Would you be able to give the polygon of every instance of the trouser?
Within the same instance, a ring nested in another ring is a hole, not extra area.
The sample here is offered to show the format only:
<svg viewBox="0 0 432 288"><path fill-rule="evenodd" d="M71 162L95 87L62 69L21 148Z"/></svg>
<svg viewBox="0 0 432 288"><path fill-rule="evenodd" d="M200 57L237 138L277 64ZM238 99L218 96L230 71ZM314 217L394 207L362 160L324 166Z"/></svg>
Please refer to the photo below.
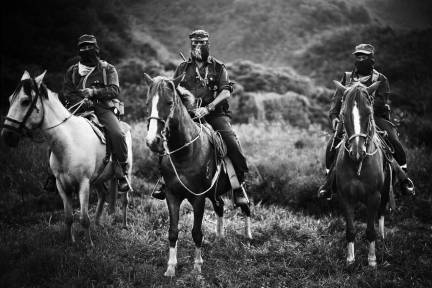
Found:
<svg viewBox="0 0 432 288"><path fill-rule="evenodd" d="M375 122L379 129L385 131L387 135L385 139L390 145L394 150L393 156L399 165L402 166L406 165L406 154L403 147L398 138L396 129L391 122L385 119L380 117L376 117ZM332 141L335 136L334 146L338 144L342 138L343 134L342 130L335 134L337 135L331 137L327 145L326 152L326 168L329 169L331 168L335 160L337 154L337 150L335 148L331 149Z"/></svg>
<svg viewBox="0 0 432 288"><path fill-rule="evenodd" d="M212 126L214 130L220 133L227 147L227 155L231 160L233 164L236 174L240 183L244 182L245 178L245 173L248 172L248 168L245 157L242 151L239 140L234 132L230 123L230 118L227 116L214 116L210 117L206 117L205 120Z"/></svg>
<svg viewBox="0 0 432 288"><path fill-rule="evenodd" d="M121 128L120 123L118 119L112 110L96 105L95 106L95 113L101 123L105 126L107 135L111 143L112 149L113 158L121 163L125 163L127 161L128 149L124 133Z"/></svg>

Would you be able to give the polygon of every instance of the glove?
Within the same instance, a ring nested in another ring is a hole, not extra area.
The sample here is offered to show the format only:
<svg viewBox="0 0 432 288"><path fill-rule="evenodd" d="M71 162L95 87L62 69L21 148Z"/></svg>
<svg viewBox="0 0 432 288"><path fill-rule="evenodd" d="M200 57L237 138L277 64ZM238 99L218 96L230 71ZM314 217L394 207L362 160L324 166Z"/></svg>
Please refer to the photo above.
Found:
<svg viewBox="0 0 432 288"><path fill-rule="evenodd" d="M335 117L332 121L332 126L333 130L336 130L337 126L338 122L339 124L339 119Z"/></svg>
<svg viewBox="0 0 432 288"><path fill-rule="evenodd" d="M205 107L200 107L195 110L195 114L197 118L201 118L209 114L209 110Z"/></svg>
<svg viewBox="0 0 432 288"><path fill-rule="evenodd" d="M84 88L86 89L81 89L80 91L83 98L89 98L93 97L94 93L94 89L90 88Z"/></svg>

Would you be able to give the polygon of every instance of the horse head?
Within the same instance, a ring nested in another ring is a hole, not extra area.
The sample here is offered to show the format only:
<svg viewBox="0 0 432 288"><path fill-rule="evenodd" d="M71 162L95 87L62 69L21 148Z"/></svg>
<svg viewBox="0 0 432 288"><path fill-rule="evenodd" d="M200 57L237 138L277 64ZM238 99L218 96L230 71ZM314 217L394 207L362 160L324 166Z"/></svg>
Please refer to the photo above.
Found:
<svg viewBox="0 0 432 288"><path fill-rule="evenodd" d="M365 158L367 150L367 146L374 133L375 126L373 118L373 97L371 96L379 86L379 82L374 83L368 87L359 82L354 82L352 86L346 87L339 82L335 81L336 86L342 90L344 95L344 100L341 112L345 131L347 139L346 138L345 146L349 153L351 159L356 162L360 162Z"/></svg>
<svg viewBox="0 0 432 288"><path fill-rule="evenodd" d="M183 87L179 86L179 81L183 74L173 80L167 78L162 76L159 76L152 79L149 75L144 74L145 79L149 87L148 92L147 99L150 115L148 118L148 132L146 138L146 144L152 151L160 153L164 152L163 142L166 138L169 131L170 126L175 125L175 115L176 108L184 105L186 109L194 105L195 99L193 95Z"/></svg>
<svg viewBox="0 0 432 288"><path fill-rule="evenodd" d="M17 146L20 137L30 134L30 131L40 127L44 119L43 106L41 97L47 97L47 88L43 85L43 81L46 71L35 78L32 78L26 70L23 74L19 84L11 96L9 97L10 107L1 131L1 136L7 145L13 147Z"/></svg>

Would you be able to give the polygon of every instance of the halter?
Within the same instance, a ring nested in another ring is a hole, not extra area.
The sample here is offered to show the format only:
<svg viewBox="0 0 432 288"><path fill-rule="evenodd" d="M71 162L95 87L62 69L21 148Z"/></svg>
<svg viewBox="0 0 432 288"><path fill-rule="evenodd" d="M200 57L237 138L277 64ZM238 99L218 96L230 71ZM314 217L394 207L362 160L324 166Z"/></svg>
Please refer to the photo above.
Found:
<svg viewBox="0 0 432 288"><path fill-rule="evenodd" d="M35 91L35 94L32 99L31 103L22 120L22 121L17 120L6 116L5 120L13 123L18 124L18 127L8 124L3 124L3 127L13 131L19 135L23 136L27 136L32 139L32 131L37 129L41 129L44 120L45 112L45 108L41 99L41 103L43 114L41 120L33 129L27 128L26 123L32 113L36 109L39 111L36 106L37 100L41 98L41 90L34 79L31 79L36 89L31 91ZM57 124L47 128L42 130L48 130L56 127L62 124L68 120L72 115L71 113L70 115ZM43 93L47 93L45 89ZM45 84L41 84L41 86L43 85Z"/></svg>
<svg viewBox="0 0 432 288"><path fill-rule="evenodd" d="M217 182L219 175L221 171L221 164L219 163L216 168L217 169L211 183L209 188L202 192L197 193L192 190L184 184L180 177L172 159L171 155L187 147L193 143L199 138L202 133L203 129L203 124L199 118L200 130L196 137L186 143L180 147L174 150L170 151L168 145L168 140L166 136L169 125L169 120L173 118L174 114L174 111L177 99L177 92L175 86L170 80L169 83L173 86L174 96L173 102L170 107L170 111L168 116L166 120L159 117L153 116L147 117L148 121L154 119L162 123L165 126L161 132L162 140L163 141L164 153L160 153L160 156L167 156L173 169L177 179L182 186L190 193L196 196L200 196L203 195L212 189ZM150 88L148 91L150 92Z"/></svg>

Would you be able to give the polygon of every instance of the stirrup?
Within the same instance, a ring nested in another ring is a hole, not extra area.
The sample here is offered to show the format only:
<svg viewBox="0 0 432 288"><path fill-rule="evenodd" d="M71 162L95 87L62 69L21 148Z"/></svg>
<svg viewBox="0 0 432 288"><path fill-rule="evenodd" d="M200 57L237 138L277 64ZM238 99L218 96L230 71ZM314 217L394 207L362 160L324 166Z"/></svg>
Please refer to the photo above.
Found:
<svg viewBox="0 0 432 288"><path fill-rule="evenodd" d="M243 182L242 182L239 188L233 191L233 195L234 201L235 206L245 205L249 205L250 202L248 198L247 194L244 187L245 183Z"/></svg>
<svg viewBox="0 0 432 288"><path fill-rule="evenodd" d="M126 175L123 177L118 179L118 191L121 192L125 192L132 191L132 189L128 180L127 175Z"/></svg>
<svg viewBox="0 0 432 288"><path fill-rule="evenodd" d="M160 189L154 189L152 193L152 197L159 200L164 200L166 197L165 188L166 190L165 184L163 184L158 188ZM160 182L158 180L158 182L155 186Z"/></svg>
<svg viewBox="0 0 432 288"><path fill-rule="evenodd" d="M407 177L403 183L402 182L403 188L405 192L406 193L410 195L415 196L415 188L413 183L411 179Z"/></svg>
<svg viewBox="0 0 432 288"><path fill-rule="evenodd" d="M332 195L331 191L327 188L328 189L325 189L326 184L322 184L318 189L317 194L317 198L320 199L324 198L328 201L330 201L332 199Z"/></svg>

